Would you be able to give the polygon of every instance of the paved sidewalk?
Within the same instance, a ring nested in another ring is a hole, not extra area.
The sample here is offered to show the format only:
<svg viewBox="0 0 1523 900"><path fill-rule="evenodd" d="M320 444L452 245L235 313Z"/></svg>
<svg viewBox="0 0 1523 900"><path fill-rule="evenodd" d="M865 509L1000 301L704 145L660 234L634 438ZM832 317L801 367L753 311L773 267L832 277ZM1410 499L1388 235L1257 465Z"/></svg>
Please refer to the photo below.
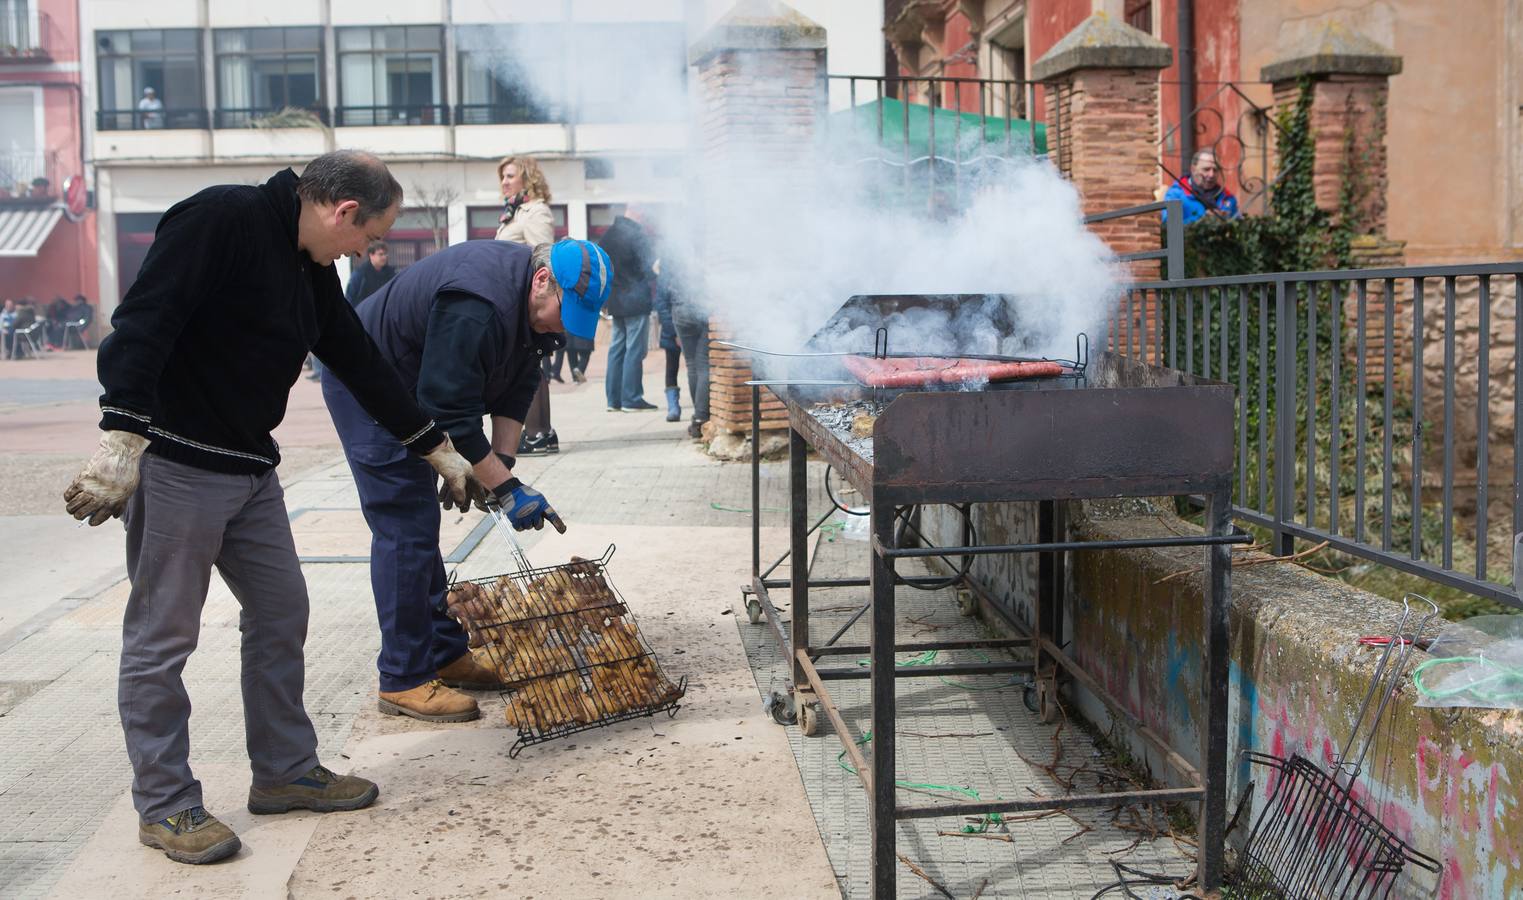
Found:
<svg viewBox="0 0 1523 900"><path fill-rule="evenodd" d="M714 463L659 413L606 414L597 374L586 386L555 386L554 407L563 453L524 461L518 473L546 492L572 527L566 537L534 533L525 542L530 557L545 564L619 545L610 571L670 674L689 677L689 693L677 717L641 720L528 749L512 761L500 700L487 694L481 722L450 728L382 717L374 709L376 627L365 562L369 537L314 383L298 382L280 438L288 457L293 448L320 464L286 480L288 506L313 601L306 695L327 764L366 773L382 783L382 799L373 810L345 816L294 815L257 819L241 809L248 782L237 674L239 607L217 578L202 616L202 637L184 675L193 698L193 762L213 808L241 832L247 848L227 864L201 868L176 865L136 844L127 765L114 703L120 620L127 587L120 570L120 524L76 531L66 517L45 510L0 521L0 542L12 544L30 530L59 558L86 557L105 569L94 589L42 576L27 588L35 610L0 651L0 897L144 897L191 891L219 896L324 896L341 884L355 896L560 896L573 887L582 896L710 896L771 865L775 846L796 848L776 883L790 898L838 895L783 732L762 715L733 620L732 599L748 565L746 516L713 507L749 504L748 469ZM0 412L20 456L64 445L75 469L95 440L93 393L70 402L68 386L30 392L47 400ZM505 547L478 528L480 515L446 517L442 544L464 575L508 571ZM654 353L646 384L660 388ZM0 599L10 608L19 592L7 587ZM589 858L589 842L606 847Z"/></svg>

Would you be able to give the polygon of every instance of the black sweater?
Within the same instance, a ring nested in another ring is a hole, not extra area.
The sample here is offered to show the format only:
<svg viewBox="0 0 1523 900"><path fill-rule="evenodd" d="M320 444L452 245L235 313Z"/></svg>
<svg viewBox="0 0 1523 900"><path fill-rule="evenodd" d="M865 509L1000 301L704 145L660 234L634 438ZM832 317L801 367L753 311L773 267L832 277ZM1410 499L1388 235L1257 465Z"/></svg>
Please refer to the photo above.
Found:
<svg viewBox="0 0 1523 900"><path fill-rule="evenodd" d="M213 472L255 475L276 466L281 458L270 432L282 421L290 389L299 376L309 349L348 386L368 413L415 453L427 453L443 441L443 434L413 400L345 300L333 267L315 264L298 246L300 203L295 191L298 178L287 168L261 186L215 185L174 206L163 216L139 276L111 318L114 332L101 343L97 372L103 387L101 429L128 431L150 438L149 452Z"/></svg>

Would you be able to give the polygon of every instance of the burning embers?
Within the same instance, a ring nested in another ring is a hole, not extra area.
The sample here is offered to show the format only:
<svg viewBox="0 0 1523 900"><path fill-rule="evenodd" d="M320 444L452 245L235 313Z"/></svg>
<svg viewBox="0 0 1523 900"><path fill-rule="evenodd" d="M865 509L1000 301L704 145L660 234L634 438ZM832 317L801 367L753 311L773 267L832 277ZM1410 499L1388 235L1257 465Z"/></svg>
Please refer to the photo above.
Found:
<svg viewBox="0 0 1523 900"><path fill-rule="evenodd" d="M872 424L887 406L886 402L865 399L838 403L819 403L810 408L810 414L835 435L854 453L871 462L873 457Z"/></svg>

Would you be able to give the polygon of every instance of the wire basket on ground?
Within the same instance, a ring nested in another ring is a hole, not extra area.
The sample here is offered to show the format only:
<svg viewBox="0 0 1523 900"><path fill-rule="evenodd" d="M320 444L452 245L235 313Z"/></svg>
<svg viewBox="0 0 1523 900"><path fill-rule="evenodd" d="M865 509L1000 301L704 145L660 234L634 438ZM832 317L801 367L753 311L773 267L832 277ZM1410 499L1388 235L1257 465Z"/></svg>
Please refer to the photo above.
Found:
<svg viewBox="0 0 1523 900"><path fill-rule="evenodd" d="M1408 594L1396 632L1387 640L1351 733L1330 768L1325 769L1297 753L1287 758L1245 750L1243 758L1274 773L1268 798L1244 846L1232 896L1246 900L1374 900L1391 896L1408 863L1437 874L1441 864L1409 846L1353 796L1381 719L1401 681L1410 653L1439 611L1429 599ZM1409 633L1415 599L1428 608Z"/></svg>
<svg viewBox="0 0 1523 900"><path fill-rule="evenodd" d="M505 686L506 719L519 735L508 755L514 758L523 747L583 731L664 712L674 716L687 689L685 677L674 683L663 672L625 603L606 575L606 565L615 549L611 544L600 560L573 558L569 564L525 569L517 573L456 582L449 587L448 610L469 631L472 647L479 647Z"/></svg>

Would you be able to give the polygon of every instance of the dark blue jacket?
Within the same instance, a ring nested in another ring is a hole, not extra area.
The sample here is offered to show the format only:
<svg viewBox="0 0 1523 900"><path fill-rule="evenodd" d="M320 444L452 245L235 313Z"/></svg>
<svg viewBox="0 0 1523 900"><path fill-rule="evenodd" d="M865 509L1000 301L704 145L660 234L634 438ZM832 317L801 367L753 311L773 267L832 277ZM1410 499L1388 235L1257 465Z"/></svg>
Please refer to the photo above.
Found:
<svg viewBox="0 0 1523 900"><path fill-rule="evenodd" d="M531 276L531 248L517 243L492 240L473 240L446 248L410 265L356 309L366 330L414 393L421 407L432 414L465 458L475 464L492 451L482 427L482 416L489 414L523 421L540 381L540 357L563 344L560 334L537 334L529 327L528 304Z"/></svg>

